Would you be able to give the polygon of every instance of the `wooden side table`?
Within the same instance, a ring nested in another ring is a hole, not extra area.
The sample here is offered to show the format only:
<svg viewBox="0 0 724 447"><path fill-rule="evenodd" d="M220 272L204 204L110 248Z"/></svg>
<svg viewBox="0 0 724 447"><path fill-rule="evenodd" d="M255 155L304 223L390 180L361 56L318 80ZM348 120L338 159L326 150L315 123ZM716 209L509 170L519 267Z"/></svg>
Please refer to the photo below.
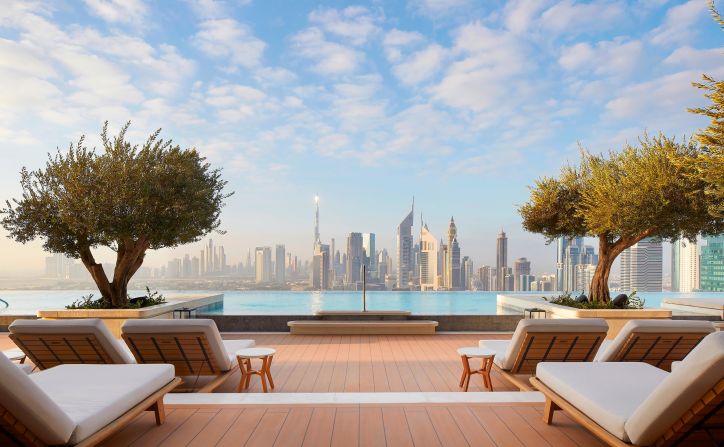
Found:
<svg viewBox="0 0 724 447"><path fill-rule="evenodd" d="M26 355L23 351L19 350L9 350L1 352L10 360L13 361L17 361L21 364L24 364L26 359Z"/></svg>
<svg viewBox="0 0 724 447"><path fill-rule="evenodd" d="M461 357L463 368L463 373L460 380L459 387L464 387L464 391L467 393L470 379L473 374L479 374L482 376L484 385L489 391L493 391L492 381L490 376L490 372L492 368L495 352L491 350L477 347L466 347L458 349L458 353ZM481 368L476 370L472 370L469 362L471 358L480 358L482 361Z"/></svg>
<svg viewBox="0 0 724 447"><path fill-rule="evenodd" d="M251 375L259 375L261 379L263 392L267 393L267 379L271 388L274 389L274 383L271 374L270 369L275 349L269 348L249 348L236 351L236 355L239 365L241 373L240 381L237 390L238 393L243 389L248 389L250 382ZM251 364L251 359L262 359L262 364L260 370L253 370Z"/></svg>

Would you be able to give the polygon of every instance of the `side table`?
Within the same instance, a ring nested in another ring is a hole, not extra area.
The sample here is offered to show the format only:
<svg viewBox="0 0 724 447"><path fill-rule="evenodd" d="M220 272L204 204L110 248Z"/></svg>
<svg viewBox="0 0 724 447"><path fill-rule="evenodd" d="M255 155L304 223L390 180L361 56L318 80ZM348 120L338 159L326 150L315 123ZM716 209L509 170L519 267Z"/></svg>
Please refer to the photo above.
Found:
<svg viewBox="0 0 724 447"><path fill-rule="evenodd" d="M489 391L493 391L492 381L490 376L490 372L492 368L495 352L491 350L477 347L464 347L458 349L458 353L461 357L463 368L463 373L460 380L459 387L464 387L464 391L467 393L470 379L473 374L479 374L482 376L484 385ZM471 369L469 362L471 358L480 358L482 361L481 368L476 370Z"/></svg>
<svg viewBox="0 0 724 447"><path fill-rule="evenodd" d="M240 381L237 390L238 393L243 389L248 389L250 382L251 375L259 375L261 379L263 392L267 393L267 379L271 388L274 389L274 383L271 374L270 369L275 349L269 348L249 348L236 351L236 355L239 365L241 373ZM262 364L260 370L252 370L251 359L262 359Z"/></svg>

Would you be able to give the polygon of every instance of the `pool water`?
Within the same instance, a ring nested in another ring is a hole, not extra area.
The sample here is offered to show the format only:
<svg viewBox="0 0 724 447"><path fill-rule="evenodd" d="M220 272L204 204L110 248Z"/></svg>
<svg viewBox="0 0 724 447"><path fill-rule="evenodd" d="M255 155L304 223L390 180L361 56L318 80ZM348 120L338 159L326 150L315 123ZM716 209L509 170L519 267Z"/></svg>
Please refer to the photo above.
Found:
<svg viewBox="0 0 724 447"><path fill-rule="evenodd" d="M225 293L223 307L209 312L218 314L269 315L309 315L320 310L339 310L362 309L362 293L349 291L303 292L281 291L182 291L168 290L161 293L169 296ZM406 310L419 315L492 315L509 313L496 307L497 292L415 292L374 291L367 293L367 310ZM0 314L23 315L33 315L40 309L60 309L93 290L45 291L27 291L9 290L0 292L0 298L8 302L10 307L4 309L4 305L0 302ZM724 293L716 292L676 293L670 292L638 293L645 301L645 308L660 308L663 298L691 298L702 299L713 298L724 299ZM140 296L145 291L130 291L131 296ZM555 295L554 291L546 293L550 296Z"/></svg>

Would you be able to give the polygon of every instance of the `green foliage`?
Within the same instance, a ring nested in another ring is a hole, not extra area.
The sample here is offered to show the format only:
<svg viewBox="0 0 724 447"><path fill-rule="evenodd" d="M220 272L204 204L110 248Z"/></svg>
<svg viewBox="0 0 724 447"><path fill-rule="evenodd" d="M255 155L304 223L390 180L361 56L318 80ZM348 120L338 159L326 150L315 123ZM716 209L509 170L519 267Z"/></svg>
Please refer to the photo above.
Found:
<svg viewBox="0 0 724 447"><path fill-rule="evenodd" d="M141 308L163 304L167 302L165 298L160 292L156 291L151 292L147 285L146 290L147 295L143 297L131 299L129 296L127 303L123 308L130 309L134 309ZM105 298L101 297L95 300L92 293L83 297L66 306L66 309L106 309L110 307L110 303Z"/></svg>
<svg viewBox="0 0 724 447"><path fill-rule="evenodd" d="M696 164L698 176L708 182L706 193L711 196L713 200L709 210L711 214L720 218L724 217L724 81L716 80L704 74L700 83L693 83L694 86L704 91L704 96L710 100L711 104L705 107L688 109L692 113L705 116L711 119L709 126L694 136L704 149ZM709 6L713 19L724 29L724 21L715 8L714 2L710 0Z"/></svg>
<svg viewBox="0 0 724 447"><path fill-rule="evenodd" d="M644 232L649 237L673 240L683 236L694 240L700 232L715 233L724 229L723 220L712 218L706 211L713 201L702 193L706 183L699 178L690 176L696 169L696 161L703 151L693 142L681 143L662 135L651 137L644 135L637 146L628 145L621 151L597 155L581 150L581 164L577 167L565 166L557 179L547 177L537 181L531 192L530 200L519 208L525 230L545 235L550 240L562 236L604 236L612 243L619 239L636 238Z"/></svg>
<svg viewBox="0 0 724 447"><path fill-rule="evenodd" d="M618 309L614 306L612 301L605 302L597 301L590 301L578 302L569 292L555 297L543 297L543 299L552 304L581 309ZM635 291L629 295L627 304L623 309L643 309L645 305L645 300L637 295Z"/></svg>
<svg viewBox="0 0 724 447"><path fill-rule="evenodd" d="M21 172L22 198L6 202L6 207L1 210L3 226L14 240L24 243L40 238L46 251L81 259L98 286L104 300L112 307L124 307L127 303L127 283L142 264L146 250L176 246L197 241L220 226L219 216L225 199L232 195L223 193L226 182L222 180L218 169L213 169L195 149L185 149L159 138L160 129L150 135L143 145L133 145L125 139L130 122L123 127L117 136L109 138L107 121L101 133L103 153L87 148L83 136L64 153L50 154L44 169L31 171L24 167ZM100 264L95 261L91 250L102 246L111 247L117 254L113 282L109 281Z"/></svg>

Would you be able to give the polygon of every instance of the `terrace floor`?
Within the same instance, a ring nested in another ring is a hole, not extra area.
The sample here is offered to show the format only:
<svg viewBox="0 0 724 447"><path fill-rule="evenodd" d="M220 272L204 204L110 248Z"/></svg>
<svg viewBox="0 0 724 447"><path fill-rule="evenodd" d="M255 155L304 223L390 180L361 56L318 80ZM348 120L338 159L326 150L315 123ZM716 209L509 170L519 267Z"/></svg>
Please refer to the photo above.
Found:
<svg viewBox="0 0 724 447"><path fill-rule="evenodd" d="M277 350L272 366L272 373L276 386L274 392L262 396L258 377L253 377L250 390L256 402L234 400L239 394L216 395L194 401L196 395L185 393L167 397L167 420L163 426L155 426L152 413L144 413L102 446L276 446L409 446L475 445L480 446L597 446L602 444L562 413L557 412L554 425L548 426L542 422L543 403L514 399L527 393L520 393L493 371L492 376L495 391L510 391L514 393L485 393L480 376L473 376L468 394L463 396L458 387L462 366L456 348L477 345L480 339L509 339L510 333L449 333L409 336L316 336L279 334L223 333L226 339L254 338L258 346L273 347ZM305 396L286 393L401 393L412 393L403 396L421 396L420 403L401 403L398 394L369 403L304 402ZM240 377L237 373L218 389L216 393L234 393ZM459 402L457 397L478 399L493 398L496 394L502 398L495 402ZM15 348L5 333L0 335L0 350ZM439 393L434 404L423 399L430 392ZM282 398L274 404L264 398Z"/></svg>

